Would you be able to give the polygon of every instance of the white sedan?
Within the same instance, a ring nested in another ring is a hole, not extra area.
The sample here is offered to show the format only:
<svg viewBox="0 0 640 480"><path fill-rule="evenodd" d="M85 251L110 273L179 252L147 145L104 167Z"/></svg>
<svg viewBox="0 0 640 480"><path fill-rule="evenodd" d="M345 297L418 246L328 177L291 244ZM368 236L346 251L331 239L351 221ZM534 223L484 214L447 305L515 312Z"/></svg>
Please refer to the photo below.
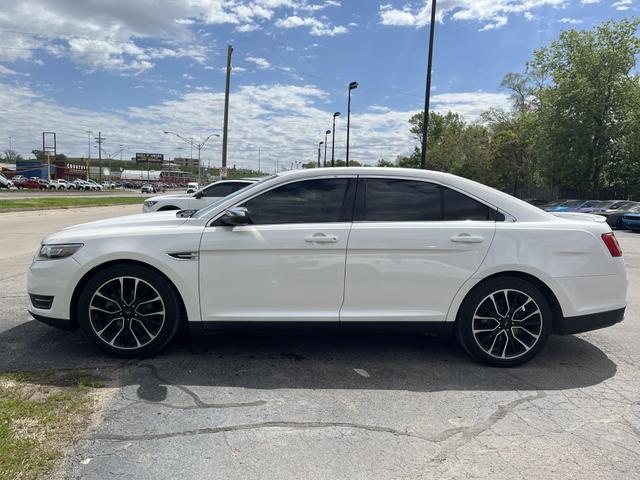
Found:
<svg viewBox="0 0 640 480"><path fill-rule="evenodd" d="M191 194L171 194L152 197L144 201L143 206L143 212L151 212L171 210L197 210L207 206L223 197L225 197L255 182L255 180L245 179L237 180L226 180L215 182Z"/></svg>
<svg viewBox="0 0 640 480"><path fill-rule="evenodd" d="M627 282L621 249L603 218L584 214L551 214L489 187L453 175L431 171L372 168L333 168L293 171L270 177L227 196L190 216L177 212L162 212L103 220L68 228L45 238L28 274L29 311L37 320L66 329L81 328L90 340L109 353L126 358L155 354L169 343L182 323L195 333L224 331L240 326L314 326L372 330L396 330L455 335L469 355L489 365L512 366L526 362L539 353L550 333L569 334L610 326L624 319Z"/></svg>

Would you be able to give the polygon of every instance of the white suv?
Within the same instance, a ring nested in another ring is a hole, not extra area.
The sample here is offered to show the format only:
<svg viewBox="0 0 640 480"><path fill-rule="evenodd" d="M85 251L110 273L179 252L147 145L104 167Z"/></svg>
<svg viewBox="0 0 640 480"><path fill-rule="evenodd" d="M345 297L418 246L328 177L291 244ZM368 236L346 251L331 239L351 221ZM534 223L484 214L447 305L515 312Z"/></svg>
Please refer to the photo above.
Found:
<svg viewBox="0 0 640 480"><path fill-rule="evenodd" d="M226 180L215 182L192 194L171 194L158 196L147 199L143 204L143 212L150 212L170 210L197 210L207 206L220 198L225 197L255 182L255 180L247 179L239 180Z"/></svg>

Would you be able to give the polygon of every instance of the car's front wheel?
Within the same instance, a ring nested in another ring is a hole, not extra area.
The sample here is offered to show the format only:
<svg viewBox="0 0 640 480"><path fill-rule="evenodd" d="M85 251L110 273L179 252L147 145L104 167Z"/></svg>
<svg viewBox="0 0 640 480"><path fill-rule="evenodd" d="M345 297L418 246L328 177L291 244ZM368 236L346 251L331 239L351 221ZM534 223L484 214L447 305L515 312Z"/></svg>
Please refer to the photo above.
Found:
<svg viewBox="0 0 640 480"><path fill-rule="evenodd" d="M483 363L494 366L505 367L520 365L534 358L541 350L552 328L552 311L546 298L534 284L517 277L498 277L484 282L474 289L463 302L457 319L456 330L458 339L465 350L473 357Z"/></svg>
<svg viewBox="0 0 640 480"><path fill-rule="evenodd" d="M99 272L89 280L81 292L78 303L78 316L79 324L86 336L99 347L113 355L127 358L149 356L164 348L175 335L179 324L179 306L175 291L165 278L150 268L134 265L116 265Z"/></svg>

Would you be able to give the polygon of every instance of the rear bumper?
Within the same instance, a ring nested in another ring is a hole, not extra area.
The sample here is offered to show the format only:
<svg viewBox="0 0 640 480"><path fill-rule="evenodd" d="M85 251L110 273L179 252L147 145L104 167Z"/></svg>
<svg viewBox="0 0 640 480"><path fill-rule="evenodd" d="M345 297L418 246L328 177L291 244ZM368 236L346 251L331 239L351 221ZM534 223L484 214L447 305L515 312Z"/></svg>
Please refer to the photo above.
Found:
<svg viewBox="0 0 640 480"><path fill-rule="evenodd" d="M559 321L557 327L557 332L561 335L569 335L608 327L617 324L623 320L625 312L625 307L622 308L591 314L569 317L562 317Z"/></svg>

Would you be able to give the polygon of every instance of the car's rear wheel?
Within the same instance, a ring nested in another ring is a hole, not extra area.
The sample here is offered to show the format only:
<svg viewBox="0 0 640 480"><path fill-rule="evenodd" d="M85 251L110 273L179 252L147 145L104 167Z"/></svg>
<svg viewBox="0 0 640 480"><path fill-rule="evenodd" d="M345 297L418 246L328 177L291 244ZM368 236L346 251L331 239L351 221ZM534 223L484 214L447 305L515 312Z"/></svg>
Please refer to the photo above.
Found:
<svg viewBox="0 0 640 480"><path fill-rule="evenodd" d="M498 277L482 283L469 294L461 306L456 325L456 331L458 339L465 350L478 361L492 366L509 367L522 364L532 359L541 351L552 328L552 311L546 298L534 284L517 277Z"/></svg>
<svg viewBox="0 0 640 480"><path fill-rule="evenodd" d="M165 278L150 268L134 265L116 265L103 270L90 279L81 292L78 303L78 316L79 324L86 336L99 347L113 355L127 358L148 356L156 353L166 346L176 333L179 323L179 306L175 291Z"/></svg>

